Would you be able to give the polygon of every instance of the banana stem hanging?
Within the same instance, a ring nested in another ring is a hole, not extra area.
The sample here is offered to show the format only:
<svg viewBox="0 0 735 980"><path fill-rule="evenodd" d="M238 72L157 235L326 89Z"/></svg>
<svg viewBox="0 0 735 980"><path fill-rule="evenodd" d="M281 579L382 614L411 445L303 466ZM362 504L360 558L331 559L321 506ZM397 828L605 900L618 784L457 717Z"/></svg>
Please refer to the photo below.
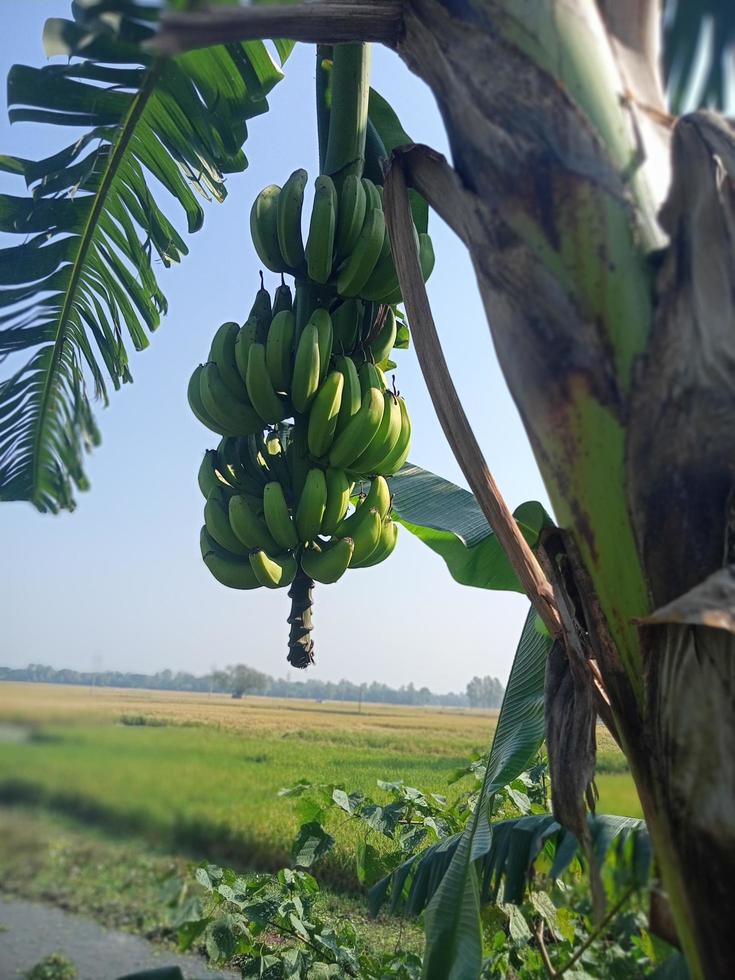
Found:
<svg viewBox="0 0 735 980"><path fill-rule="evenodd" d="M314 661L314 642L311 635L313 627L312 617L314 581L302 571L298 572L289 590L288 595L291 600L291 612L287 620L290 626L287 660L292 666L299 669L303 669L311 665Z"/></svg>
<svg viewBox="0 0 735 980"><path fill-rule="evenodd" d="M328 139L324 159L320 160L322 173L332 177L338 190L347 174L353 174L361 178L364 169L366 136L368 119L369 85L371 54L370 45L361 43L335 45L330 85L331 96ZM317 79L318 88L320 84L318 74Z"/></svg>

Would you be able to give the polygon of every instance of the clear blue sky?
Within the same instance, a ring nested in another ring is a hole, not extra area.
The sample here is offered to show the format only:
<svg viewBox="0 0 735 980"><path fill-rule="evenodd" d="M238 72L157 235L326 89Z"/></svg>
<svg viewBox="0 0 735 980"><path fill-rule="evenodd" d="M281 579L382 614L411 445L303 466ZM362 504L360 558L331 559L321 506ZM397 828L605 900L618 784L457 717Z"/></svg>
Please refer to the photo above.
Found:
<svg viewBox="0 0 735 980"><path fill-rule="evenodd" d="M99 668L150 671L166 667L199 673L240 660L276 676L285 676L288 602L285 592L238 593L217 585L200 561L198 539L203 502L195 480L202 452L215 441L192 417L186 402L186 383L194 365L205 359L213 329L225 320L244 320L257 287L258 262L248 236L248 211L255 194L268 182L282 183L293 169L303 166L315 177L317 169L313 85L313 48L299 44L286 66L286 79L272 92L269 113L252 121L246 150L251 167L230 179L226 203L208 207L204 230L188 239L190 254L180 267L159 274L171 308L148 350L133 357L134 384L113 395L110 408L96 413L104 441L87 463L93 489L78 498L78 510L55 517L40 515L27 504L0 504L2 628L0 664L20 666L32 661L81 669ZM506 677L527 605L522 596L464 588L454 584L441 560L402 529L394 557L376 568L346 575L337 585L317 588L315 612L317 663L307 675L325 678L424 684L437 691L460 690L475 673ZM454 235L432 215L431 228L438 262L428 289L450 367L489 464L512 508L528 498L548 502L523 430L499 370L469 260ZM449 153L441 121L430 91L390 51L374 51L373 85L390 98L411 137ZM407 397L414 425L412 461L465 485L438 424L412 350L399 353L398 386ZM68 15L67 0L41 0L20 4L4 0L0 55L3 79L11 63L44 64L41 33L45 17ZM8 126L3 85L0 119L0 152L31 156L52 153L70 133L28 124ZM0 191L23 193L22 181L2 176Z"/></svg>

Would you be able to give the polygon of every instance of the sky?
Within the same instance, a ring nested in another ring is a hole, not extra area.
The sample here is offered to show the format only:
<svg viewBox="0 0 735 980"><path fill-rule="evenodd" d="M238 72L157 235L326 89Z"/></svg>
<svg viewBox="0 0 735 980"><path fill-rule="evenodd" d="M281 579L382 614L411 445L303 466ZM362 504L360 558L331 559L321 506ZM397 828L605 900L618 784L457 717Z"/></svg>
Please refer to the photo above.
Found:
<svg viewBox="0 0 735 980"><path fill-rule="evenodd" d="M169 300L169 312L146 351L131 356L134 384L112 393L110 407L96 411L103 442L86 463L92 490L79 496L76 512L42 516L26 503L0 504L0 616L0 664L15 667L37 662L82 670L103 669L150 672L165 668L201 673L239 661L276 676L303 677L285 663L289 603L285 591L234 592L217 584L201 561L198 541L203 502L195 477L203 452L217 441L190 415L185 389L193 367L206 358L213 331L225 320L245 320L257 288L259 263L247 233L250 204L263 185L283 182L294 169L305 166L313 179L318 169L314 104L314 49L299 44L285 66L286 77L270 95L270 112L249 122L248 170L228 178L228 200L208 206L203 230L187 239L191 251L178 268L158 270L160 283ZM374 568L346 574L337 585L316 587L314 616L317 663L306 674L324 679L426 685L435 691L462 690L474 674L507 677L528 603L523 596L462 587L452 580L442 560L402 528L392 559ZM487 461L511 509L529 498L549 503L523 429L499 369L468 255L451 231L433 214L430 224L437 262L427 290L453 378ZM430 91L391 51L375 49L371 84L390 99L411 137L450 155L440 116ZM437 421L413 350L397 353L397 383L407 400L413 423L411 461L466 486ZM4 29L0 36L0 71L4 77L12 63L43 65L42 26L47 16L67 16L69 0L37 0L23 4L0 0ZM33 124L8 125L4 86L0 114L0 152L43 157L61 146L70 133ZM23 194L22 180L0 174L0 193ZM181 228L176 202L159 201ZM267 274L267 285L276 288L276 276Z"/></svg>

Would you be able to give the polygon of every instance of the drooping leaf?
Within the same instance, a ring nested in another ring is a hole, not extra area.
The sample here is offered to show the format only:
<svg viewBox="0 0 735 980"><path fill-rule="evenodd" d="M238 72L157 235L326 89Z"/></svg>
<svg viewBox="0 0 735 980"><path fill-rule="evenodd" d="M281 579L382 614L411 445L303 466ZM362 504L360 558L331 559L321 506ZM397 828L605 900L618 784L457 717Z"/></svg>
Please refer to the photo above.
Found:
<svg viewBox="0 0 735 980"><path fill-rule="evenodd" d="M25 362L0 382L0 500L31 500L43 512L75 507L74 489L86 489L83 454L100 441L91 408L92 393L106 404L108 379L116 389L131 379L127 348L144 349L168 306L153 269L157 261L167 268L188 252L184 241L161 206L151 178L160 183L182 211L189 233L202 227L206 199L224 200L226 174L243 170L248 165L242 147L247 135L247 119L268 110L266 96L283 74L262 42L252 41L191 52L175 60L156 60L140 46L154 33L161 6L130 0L90 0L73 6L74 20L49 19L43 35L48 55L64 55L68 61L39 68L15 65L8 75L9 119L72 127L83 132L64 148L41 160L0 156L0 170L23 177L31 196L0 195L0 229L23 237L18 245L0 250L0 361L7 355L27 356ZM281 45L282 58L291 49Z"/></svg>
<svg viewBox="0 0 735 980"><path fill-rule="evenodd" d="M322 857L334 846L335 840L318 821L312 821L302 825L293 845L293 855L294 863L300 867L311 867L316 861Z"/></svg>
<svg viewBox="0 0 735 980"><path fill-rule="evenodd" d="M437 475L412 464L407 464L390 482L395 515L401 524L444 559L453 578L461 584L492 590L524 591L498 540L472 494ZM513 514L522 533L532 548L536 545L542 528L553 523L540 502L530 501L520 505Z"/></svg>

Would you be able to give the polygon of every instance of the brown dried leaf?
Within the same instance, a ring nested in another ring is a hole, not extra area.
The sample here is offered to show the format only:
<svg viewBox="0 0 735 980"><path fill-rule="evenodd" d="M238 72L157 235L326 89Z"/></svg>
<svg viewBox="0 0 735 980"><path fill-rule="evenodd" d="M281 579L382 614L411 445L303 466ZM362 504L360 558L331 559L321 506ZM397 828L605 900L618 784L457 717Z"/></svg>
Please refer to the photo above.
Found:
<svg viewBox="0 0 735 980"><path fill-rule="evenodd" d="M649 616L636 621L638 625L672 623L707 626L735 633L735 566L731 565L716 572L688 592L655 611Z"/></svg>

